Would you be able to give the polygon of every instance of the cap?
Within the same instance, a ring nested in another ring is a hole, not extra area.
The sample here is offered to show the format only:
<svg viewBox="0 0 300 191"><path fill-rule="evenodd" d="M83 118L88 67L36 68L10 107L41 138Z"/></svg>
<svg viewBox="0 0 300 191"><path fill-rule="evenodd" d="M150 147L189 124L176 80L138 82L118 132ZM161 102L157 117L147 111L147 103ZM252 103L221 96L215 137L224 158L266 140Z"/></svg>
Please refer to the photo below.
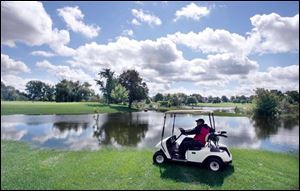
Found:
<svg viewBox="0 0 300 191"><path fill-rule="evenodd" d="M196 122L200 122L204 123L204 120L201 118L200 118L196 120Z"/></svg>

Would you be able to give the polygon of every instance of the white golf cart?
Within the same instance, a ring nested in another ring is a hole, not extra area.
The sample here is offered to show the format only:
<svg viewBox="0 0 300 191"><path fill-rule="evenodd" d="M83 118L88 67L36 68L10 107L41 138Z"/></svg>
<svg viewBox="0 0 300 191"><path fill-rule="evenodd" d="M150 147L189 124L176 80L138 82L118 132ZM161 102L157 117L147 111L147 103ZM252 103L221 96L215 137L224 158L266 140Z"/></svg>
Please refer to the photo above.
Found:
<svg viewBox="0 0 300 191"><path fill-rule="evenodd" d="M164 121L162 132L161 141L155 146L160 149L154 154L153 158L153 162L157 164L161 164L167 161L189 162L203 164L207 165L210 170L214 171L218 171L226 164L230 164L232 161L232 155L228 149L226 145L218 144L219 137L227 137L226 131L215 132L215 126L214 115L212 111L202 110L173 110L165 112ZM175 120L177 114L191 114L208 115L210 123L210 127L214 128L214 133L210 133L205 137L206 142L205 146L201 148L198 147L190 148L186 151L185 155L185 159L180 159L177 157L179 152L179 139L183 134L181 132L177 138L175 134L174 136ZM171 136L164 138L166 119L169 114L173 119L173 123L172 132Z"/></svg>

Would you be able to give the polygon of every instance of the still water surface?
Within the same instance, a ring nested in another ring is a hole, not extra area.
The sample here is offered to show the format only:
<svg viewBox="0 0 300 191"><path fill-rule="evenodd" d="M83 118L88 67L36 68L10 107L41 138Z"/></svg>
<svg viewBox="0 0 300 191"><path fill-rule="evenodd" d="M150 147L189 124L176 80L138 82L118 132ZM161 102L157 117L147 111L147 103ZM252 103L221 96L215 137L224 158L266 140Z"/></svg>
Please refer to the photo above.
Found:
<svg viewBox="0 0 300 191"><path fill-rule="evenodd" d="M106 114L74 115L17 115L1 116L1 140L17 140L31 143L39 147L56 148L70 150L96 150L107 145L119 148L125 146L130 146L140 148L153 148L160 141L163 122L164 113L149 111L147 112L119 113ZM251 148L283 152L299 152L299 119L287 119L283 120L267 119L251 119L247 117L221 117L215 116L216 130L226 130L229 138L220 138L220 143L226 144L231 148ZM181 127L187 129L192 128L196 125L195 120L202 117L209 125L208 116L183 114L176 116L176 122L175 127ZM166 135L170 134L173 120L170 116L168 116L166 126ZM179 134L179 130L175 129L175 134Z"/></svg>

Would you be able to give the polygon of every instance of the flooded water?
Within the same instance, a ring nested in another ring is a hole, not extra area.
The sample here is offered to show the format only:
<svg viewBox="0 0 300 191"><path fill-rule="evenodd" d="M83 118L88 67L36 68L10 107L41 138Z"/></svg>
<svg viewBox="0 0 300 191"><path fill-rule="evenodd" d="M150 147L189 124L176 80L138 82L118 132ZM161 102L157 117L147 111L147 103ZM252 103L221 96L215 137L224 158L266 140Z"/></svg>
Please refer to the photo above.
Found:
<svg viewBox="0 0 300 191"><path fill-rule="evenodd" d="M1 140L17 140L31 143L40 147L55 148L71 150L96 150L104 146L108 145L119 148L125 146L130 146L140 148L153 148L160 141L163 122L164 113L149 111L147 112L119 113L108 114L74 115L43 115L39 116L33 115L17 115L1 116ZM215 116L216 130L227 130L228 138L220 138L220 142L227 145L231 148L252 148L282 152L299 152L299 119L288 119L284 120L270 119L251 119L247 117L221 117ZM176 115L176 120L175 127L181 127L187 129L193 128L196 125L195 120L201 117L209 124L208 116L203 116L186 114ZM166 133L167 135L171 133L173 118L167 116ZM179 130L175 129L175 134L179 134Z"/></svg>

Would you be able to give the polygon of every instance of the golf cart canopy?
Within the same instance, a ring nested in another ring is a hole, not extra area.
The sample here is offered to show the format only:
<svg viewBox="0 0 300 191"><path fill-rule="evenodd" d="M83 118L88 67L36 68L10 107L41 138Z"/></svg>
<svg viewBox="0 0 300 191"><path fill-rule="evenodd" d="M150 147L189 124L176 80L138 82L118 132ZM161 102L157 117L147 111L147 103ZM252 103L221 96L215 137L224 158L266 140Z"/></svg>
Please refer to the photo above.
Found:
<svg viewBox="0 0 300 191"><path fill-rule="evenodd" d="M169 110L171 111L166 111L165 114L213 114L213 111L209 110Z"/></svg>

